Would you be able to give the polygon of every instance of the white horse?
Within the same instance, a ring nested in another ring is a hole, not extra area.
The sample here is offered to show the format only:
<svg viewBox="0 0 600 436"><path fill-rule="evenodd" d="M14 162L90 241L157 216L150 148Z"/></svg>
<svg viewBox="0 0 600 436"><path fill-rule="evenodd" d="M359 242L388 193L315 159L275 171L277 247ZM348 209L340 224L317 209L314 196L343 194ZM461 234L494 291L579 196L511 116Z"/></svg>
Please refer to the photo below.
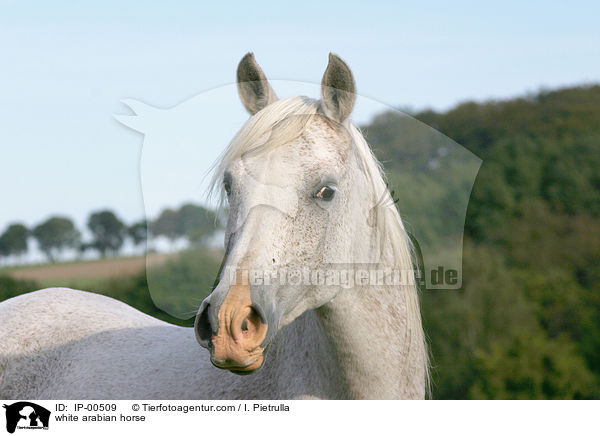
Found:
<svg viewBox="0 0 600 436"><path fill-rule="evenodd" d="M355 101L355 83L349 67L338 57L332 54L322 82L321 101L300 97L278 100L252 53L241 60L237 75L241 100L252 116L226 150L216 172L216 184L226 192L230 210L225 240L226 252L219 284L200 307L194 328L182 328L154 319L118 301L96 294L61 288L46 289L9 299L0 304L0 397L50 399L381 399L424 398L427 390L428 362L413 272L410 244L377 162L359 131L349 120ZM258 271L292 271L310 272L301 280L278 280L256 279ZM410 272L403 285L389 281L391 269ZM374 281L366 280L363 268L386 273ZM357 271L356 280L343 282L339 277L351 277Z"/></svg>

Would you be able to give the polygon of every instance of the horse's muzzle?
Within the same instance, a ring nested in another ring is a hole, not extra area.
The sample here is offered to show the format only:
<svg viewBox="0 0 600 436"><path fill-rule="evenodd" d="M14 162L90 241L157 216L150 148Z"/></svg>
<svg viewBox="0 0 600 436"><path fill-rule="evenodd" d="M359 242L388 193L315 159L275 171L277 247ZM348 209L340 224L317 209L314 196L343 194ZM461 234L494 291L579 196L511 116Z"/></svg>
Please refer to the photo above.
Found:
<svg viewBox="0 0 600 436"><path fill-rule="evenodd" d="M200 345L208 349L211 356L211 361L216 367L228 370L237 374L249 374L259 369L263 365L265 349L262 345L267 335L268 327L265 317L260 307L251 303L248 292L244 289L233 289L237 286L232 286L225 300L220 306L216 315L213 311L218 309L213 307L208 298L201 306L195 321L195 334Z"/></svg>

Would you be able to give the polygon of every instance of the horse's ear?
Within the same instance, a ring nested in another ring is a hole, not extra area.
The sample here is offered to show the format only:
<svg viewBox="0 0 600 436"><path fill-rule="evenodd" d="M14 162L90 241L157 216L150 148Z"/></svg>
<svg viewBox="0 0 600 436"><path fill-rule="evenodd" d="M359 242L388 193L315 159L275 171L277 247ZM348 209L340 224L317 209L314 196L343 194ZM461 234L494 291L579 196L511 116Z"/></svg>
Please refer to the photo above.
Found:
<svg viewBox="0 0 600 436"><path fill-rule="evenodd" d="M255 59L254 55L250 52L243 57L238 66L237 73L237 82L239 95L244 106L252 116L265 107L277 100L277 96L271 87L265 75Z"/></svg>
<svg viewBox="0 0 600 436"><path fill-rule="evenodd" d="M356 100L356 88L354 79L351 71L347 64L340 58L330 52L328 65L323 77L321 90L322 98L322 108L324 113L330 118L336 121L341 122L345 121L351 114Z"/></svg>

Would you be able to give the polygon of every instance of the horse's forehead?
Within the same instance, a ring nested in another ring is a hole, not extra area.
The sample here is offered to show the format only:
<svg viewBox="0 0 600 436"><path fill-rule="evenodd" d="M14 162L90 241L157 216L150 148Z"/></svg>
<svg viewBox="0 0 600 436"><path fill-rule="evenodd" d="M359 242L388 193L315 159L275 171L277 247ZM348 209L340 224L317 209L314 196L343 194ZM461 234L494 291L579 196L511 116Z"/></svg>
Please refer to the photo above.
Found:
<svg viewBox="0 0 600 436"><path fill-rule="evenodd" d="M346 152L351 142L351 137L349 132L345 126L340 124L332 125L332 122L321 116L316 116L307 128L305 132L308 138L309 138L316 143L326 143L331 145L333 150L340 152Z"/></svg>
<svg viewBox="0 0 600 436"><path fill-rule="evenodd" d="M247 183L251 180L271 185L282 186L289 186L293 184L296 176L302 173L304 169L302 165L289 153L284 153L279 149L275 149L267 152L254 155L245 155L232 164L230 172L239 179Z"/></svg>
<svg viewBox="0 0 600 436"><path fill-rule="evenodd" d="M230 171L241 177L250 175L255 178L268 180L272 182L278 182L284 185L293 183L295 176L301 176L322 170L338 169L343 165L350 146L350 141L346 136L335 131L323 123L313 123L296 139L286 144L261 153L249 153L243 156L231 165Z"/></svg>

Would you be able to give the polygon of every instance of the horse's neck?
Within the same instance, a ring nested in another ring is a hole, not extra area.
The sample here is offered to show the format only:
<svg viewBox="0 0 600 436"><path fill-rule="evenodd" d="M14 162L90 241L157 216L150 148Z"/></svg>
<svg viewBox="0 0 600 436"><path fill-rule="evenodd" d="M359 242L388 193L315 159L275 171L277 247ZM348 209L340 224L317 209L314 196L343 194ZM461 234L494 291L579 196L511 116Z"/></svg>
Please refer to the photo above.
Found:
<svg viewBox="0 0 600 436"><path fill-rule="evenodd" d="M396 287L343 290L330 302L316 311L330 344L338 374L343 384L342 396L352 398L423 398L425 394L423 350L423 344L420 340L420 326L407 326L407 313L401 288Z"/></svg>
<svg viewBox="0 0 600 436"><path fill-rule="evenodd" d="M316 380L307 380L307 374L313 374L323 388L320 393L335 398L424 398L426 389L426 369L427 361L422 327L418 307L415 307L416 289L413 285L368 286L363 288L342 289L334 299L318 309L304 314L283 332L282 343L295 344L286 348L285 355L291 358L278 361L289 368L290 361L302 363L306 368L298 368L298 374L313 386ZM358 243L363 245L354 248L354 253L369 253L369 238L361 238ZM387 260L390 254L385 252Z"/></svg>

